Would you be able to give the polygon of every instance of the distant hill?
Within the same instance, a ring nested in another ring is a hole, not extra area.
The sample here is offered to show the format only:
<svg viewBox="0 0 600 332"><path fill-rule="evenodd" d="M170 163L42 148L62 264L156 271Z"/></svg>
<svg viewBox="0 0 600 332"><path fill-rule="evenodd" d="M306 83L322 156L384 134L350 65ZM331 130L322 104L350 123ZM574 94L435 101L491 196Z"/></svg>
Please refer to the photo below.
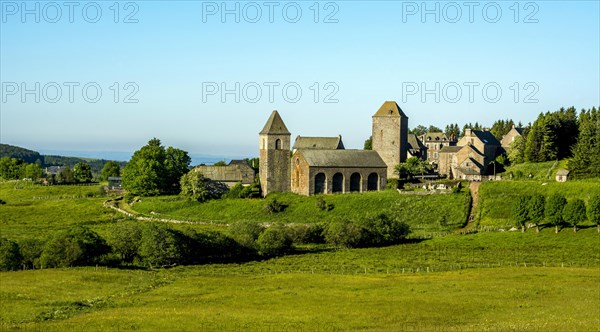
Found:
<svg viewBox="0 0 600 332"><path fill-rule="evenodd" d="M42 155L38 152L19 147L6 144L0 144L0 158L7 156L13 158L20 159L28 163L39 163L42 167L55 166L69 166L71 169L76 164L81 162L89 164L94 174L99 174L105 163L111 160L73 157L69 157L54 155ZM127 162L120 161L116 161L120 166L124 166Z"/></svg>
<svg viewBox="0 0 600 332"><path fill-rule="evenodd" d="M34 151L20 147L6 144L0 144L0 158L7 156L13 158L20 159L28 163L38 163L43 164L43 156L39 154L39 152Z"/></svg>

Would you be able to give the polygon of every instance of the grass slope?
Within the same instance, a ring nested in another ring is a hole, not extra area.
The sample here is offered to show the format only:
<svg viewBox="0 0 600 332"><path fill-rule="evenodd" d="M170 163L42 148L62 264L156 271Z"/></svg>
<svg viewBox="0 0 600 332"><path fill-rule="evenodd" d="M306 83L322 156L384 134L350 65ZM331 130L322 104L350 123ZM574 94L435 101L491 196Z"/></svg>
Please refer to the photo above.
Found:
<svg viewBox="0 0 600 332"><path fill-rule="evenodd" d="M534 163L524 163L508 166L504 173L498 173L508 180L511 173L516 177L520 174L520 180L555 181L557 171L561 169L566 169L568 161L569 160L565 159L557 162L553 161ZM532 177L528 178L531 173Z"/></svg>
<svg viewBox="0 0 600 332"><path fill-rule="evenodd" d="M569 201L576 198L583 199L586 203L593 194L600 194L600 179L590 179L592 180L570 181L563 183L552 181L545 182L537 181L503 181L482 183L479 190L480 195L479 212L479 224L482 226L505 227L510 227L515 224L512 218L512 207L518 196L523 195L531 195L535 193L539 193L547 197L554 192L562 193ZM583 225L592 225L587 222Z"/></svg>
<svg viewBox="0 0 600 332"><path fill-rule="evenodd" d="M501 232L446 236L420 242L389 247L318 252L243 264L223 264L183 267L154 271L83 268L11 272L2 273L0 328L4 329L77 330L83 326L93 330L248 330L449 330L594 330L600 323L600 241L597 232L591 228L577 233L544 231L540 233Z"/></svg>
<svg viewBox="0 0 600 332"><path fill-rule="evenodd" d="M272 214L264 210L267 201L258 199L235 199L215 200L204 203L193 202L182 200L175 196L163 197L147 197L133 206L133 210L149 216L221 224L226 223L230 224L244 220L249 220L264 223L282 222L287 223L313 223L326 222L337 219L360 220L370 215L382 212L389 213L411 225L413 236L424 237L447 233L464 224L467 217L467 197L465 193L457 194L419 196L400 195L395 191L377 192L322 196L328 204L333 204L334 208L330 211L322 211L317 206L318 196L305 197L293 194L275 194L268 196L289 205L284 212Z"/></svg>
<svg viewBox="0 0 600 332"><path fill-rule="evenodd" d="M113 211L102 207L102 202L107 198L94 196L99 194L99 186L44 186L19 183L15 181L0 183L0 198L8 203L0 206L0 235L13 239L28 237L46 237L58 231L64 230L73 225L87 225L94 229L101 231L116 218L123 218Z"/></svg>

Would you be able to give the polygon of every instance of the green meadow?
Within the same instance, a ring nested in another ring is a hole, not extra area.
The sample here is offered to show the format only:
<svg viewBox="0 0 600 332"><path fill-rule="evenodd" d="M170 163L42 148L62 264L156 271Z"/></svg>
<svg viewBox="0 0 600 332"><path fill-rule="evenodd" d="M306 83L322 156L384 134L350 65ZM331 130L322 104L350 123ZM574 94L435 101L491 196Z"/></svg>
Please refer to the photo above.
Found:
<svg viewBox="0 0 600 332"><path fill-rule="evenodd" d="M226 230L228 225L241 220L251 220L263 223L319 223L342 218L359 219L377 212L392 213L408 221L416 235L405 244L378 248L340 249L325 245L304 245L292 255L243 263L213 264L156 269L96 267L32 270L0 273L0 330L120 330L255 331L306 330L343 331L347 330L400 331L597 330L600 325L600 236L591 224L585 224L576 234L569 228L555 234L553 228L543 228L538 235L533 229L524 233L494 231L459 235L467 214L468 193L421 196L404 196L392 191L374 193L322 196L334 209L322 211L316 207L316 198L282 194L275 197L289 206L283 213L270 214L264 210L265 200L222 200L201 204L184 201L176 197L144 197L130 208L141 215L195 221L192 227ZM102 235L126 217L102 206L107 197L100 196L97 186L18 187L13 183L0 183L0 198L8 203L0 206L1 236L16 240L45 236L77 224L84 224ZM512 225L509 215L501 214L518 192L527 193L561 191L569 198L587 198L599 187L600 182L593 181L542 184L535 181L512 181L483 183L480 189L481 199L480 227Z"/></svg>
<svg viewBox="0 0 600 332"><path fill-rule="evenodd" d="M212 224L230 224L242 221L254 221L267 224L276 223L300 223L307 224L328 222L334 220L360 220L376 213L387 213L410 225L413 237L431 237L441 234L446 234L465 224L468 216L469 197L467 193L432 195L419 196L415 195L400 195L395 191L389 191L305 197L287 193L269 195L269 199L274 199L288 206L283 212L271 213L265 211L266 201L261 199L231 199L215 200L204 203L200 203L183 200L176 196L150 197L143 198L131 208L142 215L147 216ZM316 201L321 198L327 203L332 206L332 210L320 210Z"/></svg>
<svg viewBox="0 0 600 332"><path fill-rule="evenodd" d="M498 227L509 228L514 226L514 221L511 219L512 207L518 196L523 195L531 195L537 193L541 194L547 197L553 193L557 192L563 194L569 200L576 199L581 199L587 202L594 194L600 194L600 179L592 179L583 181L569 181L564 183L560 183L555 181L541 181L537 180L525 181L503 181L482 183L479 190L480 198L478 215L479 225L485 227L500 228ZM582 225L585 226L592 226L591 222Z"/></svg>

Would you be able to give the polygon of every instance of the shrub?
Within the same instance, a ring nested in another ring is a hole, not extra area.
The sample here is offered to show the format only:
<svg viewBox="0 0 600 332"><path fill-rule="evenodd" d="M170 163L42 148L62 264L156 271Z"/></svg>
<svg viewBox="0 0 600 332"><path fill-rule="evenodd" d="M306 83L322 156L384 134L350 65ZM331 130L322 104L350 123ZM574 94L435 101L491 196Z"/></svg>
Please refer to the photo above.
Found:
<svg viewBox="0 0 600 332"><path fill-rule="evenodd" d="M54 267L66 267L73 266L92 265L99 261L101 256L107 254L110 249L102 238L98 234L87 228L82 226L78 226L53 236L45 245L40 260L41 266Z"/></svg>
<svg viewBox="0 0 600 332"><path fill-rule="evenodd" d="M240 194L240 198L259 198L261 193L261 191L260 184L256 183L244 187L241 192Z"/></svg>
<svg viewBox="0 0 600 332"><path fill-rule="evenodd" d="M244 248L252 251L256 250L255 242L263 231L264 227L255 222L245 221L243 222L239 222L232 225L229 231L232 237L238 244Z"/></svg>
<svg viewBox="0 0 600 332"><path fill-rule="evenodd" d="M324 227L322 224L311 224L307 225L303 224L293 224L288 227L288 233L294 244L295 243L305 244L312 243L325 243L325 239L323 235Z"/></svg>
<svg viewBox="0 0 600 332"><path fill-rule="evenodd" d="M19 245L15 242L11 240L4 238L0 238L0 271L8 271L17 270L21 267L22 257L19 249Z"/></svg>
<svg viewBox="0 0 600 332"><path fill-rule="evenodd" d="M319 210L324 211L330 211L334 208L334 204L328 204L323 197L318 197L316 201L316 205Z"/></svg>
<svg viewBox="0 0 600 332"><path fill-rule="evenodd" d="M288 235L287 231L284 226L278 225L273 225L262 232L257 239L256 244L259 254L263 256L268 256L268 257L281 255L285 253L291 249L292 241Z"/></svg>
<svg viewBox="0 0 600 332"><path fill-rule="evenodd" d="M241 182L238 182L226 192L223 196L223 198L239 198L241 197L241 193L244 188L244 187Z"/></svg>
<svg viewBox="0 0 600 332"><path fill-rule="evenodd" d="M395 178L392 178L387 180L386 189L390 189L395 190L400 188L400 186L402 183L399 179Z"/></svg>
<svg viewBox="0 0 600 332"><path fill-rule="evenodd" d="M359 244L364 247L389 245L399 243L406 238L406 237L410 232L410 227L405 223L397 220L384 213L381 213L366 219L363 225L363 235Z"/></svg>
<svg viewBox="0 0 600 332"><path fill-rule="evenodd" d="M112 252L120 256L122 262L132 263L137 256L141 244L142 234L142 229L139 223L132 221L127 221L115 224L111 229L107 237L108 243L112 248Z"/></svg>
<svg viewBox="0 0 600 332"><path fill-rule="evenodd" d="M180 195L190 200L194 200L200 202L204 202L211 199L221 198L229 189L225 184L210 179L203 176L202 173L192 170L181 177L180 184L181 190Z"/></svg>
<svg viewBox="0 0 600 332"><path fill-rule="evenodd" d="M159 223L147 223L142 229L141 236L141 240L138 253L142 262L151 267L174 265L181 262L182 258L181 247L176 232L166 225Z"/></svg>
<svg viewBox="0 0 600 332"><path fill-rule="evenodd" d="M26 266L31 268L35 268L40 266L39 260L44 248L44 242L40 240L33 238L29 238L31 239L26 239L19 242L20 251L23 258L22 264Z"/></svg>
<svg viewBox="0 0 600 332"><path fill-rule="evenodd" d="M275 198L273 198L268 200L264 208L268 213L277 213L282 212L289 206L279 201Z"/></svg>
<svg viewBox="0 0 600 332"><path fill-rule="evenodd" d="M328 224L323 233L327 243L338 246L349 248L357 247L361 243L363 228L353 222L349 221L335 221Z"/></svg>

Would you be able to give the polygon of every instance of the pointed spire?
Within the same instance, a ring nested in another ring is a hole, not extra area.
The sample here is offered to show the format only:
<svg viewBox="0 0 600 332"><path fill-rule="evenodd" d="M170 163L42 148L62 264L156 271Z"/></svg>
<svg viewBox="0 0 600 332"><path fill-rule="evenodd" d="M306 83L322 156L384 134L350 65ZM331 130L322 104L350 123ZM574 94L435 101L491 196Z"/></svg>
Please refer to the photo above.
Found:
<svg viewBox="0 0 600 332"><path fill-rule="evenodd" d="M407 117L395 101L385 101L379 109L374 115L375 116L401 117L403 117L407 118Z"/></svg>
<svg viewBox="0 0 600 332"><path fill-rule="evenodd" d="M291 135L284 123L281 117L278 112L274 110L262 130L259 134L284 134Z"/></svg>

